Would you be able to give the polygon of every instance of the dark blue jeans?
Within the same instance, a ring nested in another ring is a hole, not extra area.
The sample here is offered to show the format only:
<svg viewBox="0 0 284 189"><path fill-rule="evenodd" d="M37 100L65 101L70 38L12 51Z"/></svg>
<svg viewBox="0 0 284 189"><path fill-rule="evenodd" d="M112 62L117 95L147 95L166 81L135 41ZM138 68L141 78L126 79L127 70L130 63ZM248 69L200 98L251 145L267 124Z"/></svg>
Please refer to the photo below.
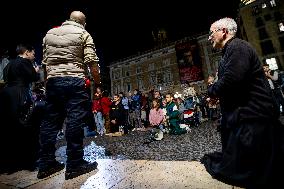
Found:
<svg viewBox="0 0 284 189"><path fill-rule="evenodd" d="M55 147L57 134L62 128L63 123L65 120L66 128L65 135L67 144L67 148L66 152L67 156L67 167L76 167L83 159L83 141L84 135L83 128L91 110L90 105L90 95L85 87L85 82L83 78L67 77L57 77L48 79L46 86L46 98L47 96L46 112L40 130L40 147L41 145L39 164L39 169L44 169L53 163L55 159L55 153L56 149Z"/></svg>

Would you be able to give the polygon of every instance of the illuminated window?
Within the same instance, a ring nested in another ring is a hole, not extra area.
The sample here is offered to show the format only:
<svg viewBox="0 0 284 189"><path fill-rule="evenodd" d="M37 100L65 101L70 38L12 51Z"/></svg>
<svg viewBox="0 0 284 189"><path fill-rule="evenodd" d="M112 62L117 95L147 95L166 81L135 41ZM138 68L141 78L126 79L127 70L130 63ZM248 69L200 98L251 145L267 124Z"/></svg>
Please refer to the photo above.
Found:
<svg viewBox="0 0 284 189"><path fill-rule="evenodd" d="M275 0L271 0L270 3L271 7L275 7L276 5Z"/></svg>
<svg viewBox="0 0 284 189"><path fill-rule="evenodd" d="M265 62L269 65L269 69L273 70L277 70L278 68L278 66L275 58L269 58L265 60L267 61Z"/></svg>
<svg viewBox="0 0 284 189"><path fill-rule="evenodd" d="M284 26L283 22L282 22L278 24L279 28L280 33L281 32L284 32Z"/></svg>

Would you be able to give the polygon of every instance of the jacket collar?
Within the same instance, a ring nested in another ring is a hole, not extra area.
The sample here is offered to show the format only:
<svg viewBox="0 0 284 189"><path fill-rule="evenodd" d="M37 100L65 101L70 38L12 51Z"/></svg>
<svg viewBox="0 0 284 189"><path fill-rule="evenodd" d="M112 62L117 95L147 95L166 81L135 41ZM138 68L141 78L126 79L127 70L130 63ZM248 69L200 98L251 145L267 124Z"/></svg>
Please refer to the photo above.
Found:
<svg viewBox="0 0 284 189"><path fill-rule="evenodd" d="M83 29L85 29L84 26L74 21L68 20L66 21L62 24L62 26L67 25L73 25L77 27L79 27Z"/></svg>
<svg viewBox="0 0 284 189"><path fill-rule="evenodd" d="M224 55L225 52L229 44L232 40L236 38L237 37L233 37L227 41L225 45L222 49L222 54Z"/></svg>

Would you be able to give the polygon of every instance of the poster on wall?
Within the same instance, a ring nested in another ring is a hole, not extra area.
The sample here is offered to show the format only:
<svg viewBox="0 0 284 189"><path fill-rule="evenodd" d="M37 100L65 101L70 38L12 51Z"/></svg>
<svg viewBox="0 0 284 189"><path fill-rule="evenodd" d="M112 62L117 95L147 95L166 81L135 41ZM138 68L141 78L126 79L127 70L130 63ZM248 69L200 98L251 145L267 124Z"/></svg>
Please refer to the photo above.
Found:
<svg viewBox="0 0 284 189"><path fill-rule="evenodd" d="M197 40L186 40L176 43L175 47L178 65L180 77L180 80L181 84L188 84L192 82L200 81L204 79L202 69L202 63L201 59L198 45Z"/></svg>

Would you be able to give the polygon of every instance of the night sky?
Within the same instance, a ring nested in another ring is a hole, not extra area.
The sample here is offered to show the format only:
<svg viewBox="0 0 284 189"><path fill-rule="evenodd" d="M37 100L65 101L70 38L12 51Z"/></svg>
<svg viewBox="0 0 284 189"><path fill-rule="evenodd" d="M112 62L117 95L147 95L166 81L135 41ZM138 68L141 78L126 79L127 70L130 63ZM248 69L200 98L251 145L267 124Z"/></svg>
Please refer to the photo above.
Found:
<svg viewBox="0 0 284 189"><path fill-rule="evenodd" d="M194 1L169 1L153 0L118 1L100 0L102 1L90 0L60 0L38 1L34 2L30 1L24 1L20 2L10 0L1 7L3 11L0 13L2 18L1 35L1 46L8 47L11 52L14 51L16 44L23 42L27 42L32 44L36 47L37 59L41 61L41 43L46 31L55 26L59 26L63 22L68 19L71 11L78 10L84 12L87 18L87 24L86 29L92 36L94 40L98 54L102 62L107 65L113 61L153 48L153 44L152 31L157 28L163 28L168 32L168 36L170 41L181 39L187 36L198 34L209 30L211 22L226 16L236 18L238 6L238 0L228 1L223 0L215 1L202 0Z"/></svg>

